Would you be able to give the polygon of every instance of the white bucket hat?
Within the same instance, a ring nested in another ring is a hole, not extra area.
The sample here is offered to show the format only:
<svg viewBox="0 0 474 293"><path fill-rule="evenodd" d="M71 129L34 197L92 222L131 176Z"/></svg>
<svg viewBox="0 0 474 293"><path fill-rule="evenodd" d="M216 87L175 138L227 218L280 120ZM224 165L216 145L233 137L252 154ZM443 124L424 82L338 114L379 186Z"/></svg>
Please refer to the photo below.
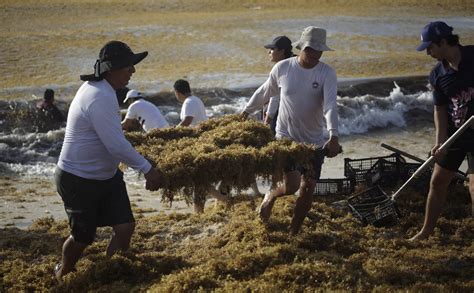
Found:
<svg viewBox="0 0 474 293"><path fill-rule="evenodd" d="M138 98L142 98L143 97L141 93L139 91L135 90L132 89L127 92L126 97L123 102L124 103L125 103L130 99Z"/></svg>
<svg viewBox="0 0 474 293"><path fill-rule="evenodd" d="M293 43L294 47L300 50L304 50L307 46L311 48L318 51L334 51L326 45L326 30L318 27L310 26L303 30L300 40Z"/></svg>

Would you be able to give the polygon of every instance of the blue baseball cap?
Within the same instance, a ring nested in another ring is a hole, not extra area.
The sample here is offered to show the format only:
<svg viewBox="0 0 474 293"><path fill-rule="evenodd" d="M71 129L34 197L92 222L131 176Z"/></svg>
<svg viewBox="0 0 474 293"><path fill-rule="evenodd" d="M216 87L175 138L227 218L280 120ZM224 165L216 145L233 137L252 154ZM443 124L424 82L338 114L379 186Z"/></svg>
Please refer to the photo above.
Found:
<svg viewBox="0 0 474 293"><path fill-rule="evenodd" d="M421 33L421 39L422 43L417 47L416 51L422 51L426 49L432 42L436 42L452 34L453 28L449 26L444 22L440 21L436 21L430 23L424 27Z"/></svg>

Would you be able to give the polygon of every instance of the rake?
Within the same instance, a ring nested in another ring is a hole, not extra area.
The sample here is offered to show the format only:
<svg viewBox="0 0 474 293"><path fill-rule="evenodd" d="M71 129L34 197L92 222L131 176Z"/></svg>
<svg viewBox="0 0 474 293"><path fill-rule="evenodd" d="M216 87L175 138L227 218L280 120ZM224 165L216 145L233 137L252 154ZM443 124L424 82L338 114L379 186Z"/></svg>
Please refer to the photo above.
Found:
<svg viewBox="0 0 474 293"><path fill-rule="evenodd" d="M412 175L391 197L392 201L395 201L396 197L416 178L426 170L435 160L434 156L430 156ZM474 122L474 116L471 116L448 140L441 145L439 149L442 151L446 150L467 128L471 127Z"/></svg>

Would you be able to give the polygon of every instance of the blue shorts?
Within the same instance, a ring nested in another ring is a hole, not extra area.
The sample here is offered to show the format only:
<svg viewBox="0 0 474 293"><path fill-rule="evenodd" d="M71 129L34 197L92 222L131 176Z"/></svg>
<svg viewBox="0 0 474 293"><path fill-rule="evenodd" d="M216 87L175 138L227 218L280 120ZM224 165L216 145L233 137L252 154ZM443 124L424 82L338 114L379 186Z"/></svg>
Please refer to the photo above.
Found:
<svg viewBox="0 0 474 293"><path fill-rule="evenodd" d="M63 201L66 212L68 217L71 230L71 234L75 241L86 244L91 244L94 240L97 227L110 226L135 222L122 173L119 169L112 178L107 180L95 180L83 178L64 171L56 167L55 174L55 178L57 190Z"/></svg>

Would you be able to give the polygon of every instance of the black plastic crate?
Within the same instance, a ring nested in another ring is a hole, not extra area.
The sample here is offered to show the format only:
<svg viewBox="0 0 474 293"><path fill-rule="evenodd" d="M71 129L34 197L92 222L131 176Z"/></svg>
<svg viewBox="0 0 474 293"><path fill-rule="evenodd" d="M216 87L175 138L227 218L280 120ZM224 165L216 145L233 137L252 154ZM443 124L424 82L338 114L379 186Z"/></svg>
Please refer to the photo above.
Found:
<svg viewBox="0 0 474 293"><path fill-rule="evenodd" d="M422 193L427 193L429 189L429 187L431 176L434 167L430 167L425 171L418 176L418 178L414 180L413 184L414 188L418 190ZM420 163L403 163L402 165L401 163L400 174L400 178L405 181L409 179L416 171L422 164Z"/></svg>
<svg viewBox="0 0 474 293"><path fill-rule="evenodd" d="M365 181L369 187L377 185L382 186L394 186L400 178L401 172L401 167L403 163L397 160L388 160L384 158L380 158L364 175Z"/></svg>
<svg viewBox="0 0 474 293"><path fill-rule="evenodd" d="M378 185L352 196L348 200L348 204L354 216L360 220L362 224L366 225L370 224L378 227L383 226L389 226L395 224L401 216L401 214L394 202Z"/></svg>
<svg viewBox="0 0 474 293"><path fill-rule="evenodd" d="M339 179L319 179L316 184L314 195L348 195L354 192L355 184L354 179L346 178L341 178Z"/></svg>
<svg viewBox="0 0 474 293"><path fill-rule="evenodd" d="M356 159L344 158L344 176L348 178L354 178L356 183L366 182L366 175L369 170L381 159L386 160L384 161L394 163L398 165L405 161L398 153L394 153L387 156L366 158Z"/></svg>

